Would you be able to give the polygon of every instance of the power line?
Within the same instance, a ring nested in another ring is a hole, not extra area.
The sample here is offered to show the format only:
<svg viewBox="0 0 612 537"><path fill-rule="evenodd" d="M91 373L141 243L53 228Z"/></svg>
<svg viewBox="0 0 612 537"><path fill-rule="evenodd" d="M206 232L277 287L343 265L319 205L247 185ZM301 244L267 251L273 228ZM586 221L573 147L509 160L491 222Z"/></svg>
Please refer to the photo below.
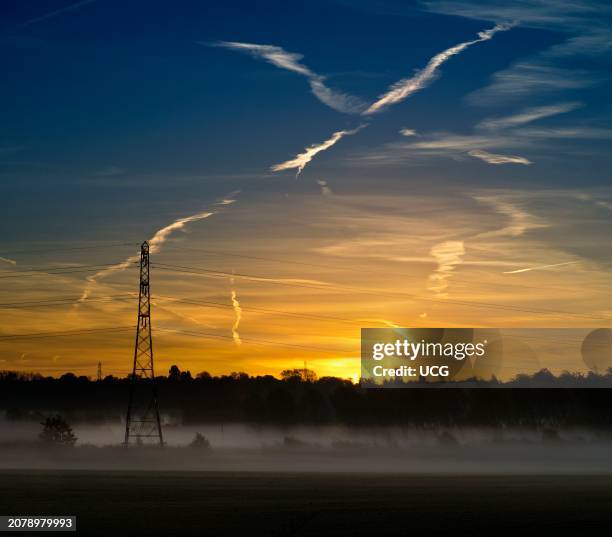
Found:
<svg viewBox="0 0 612 537"><path fill-rule="evenodd" d="M52 337L68 337L89 334L106 332L119 331L133 330L135 326L115 326L117 327L112 327L92 329L86 329L63 331L40 332L16 334L0 335L0 341L4 341L16 339L34 339Z"/></svg>
<svg viewBox="0 0 612 537"><path fill-rule="evenodd" d="M327 348L311 346L307 345L293 344L248 337L243 337L241 334L241 340L255 344L287 347L318 351L319 352L326 352L335 354L342 353L354 353L356 350L335 350ZM233 339L233 336L229 335L216 334L201 332L195 332L161 328L157 328L156 331L161 331L196 337L208 338Z"/></svg>
<svg viewBox="0 0 612 537"><path fill-rule="evenodd" d="M39 253L49 252L72 251L83 250L100 249L100 247L131 246L138 246L138 243L124 242L119 243L113 243L101 245L77 247L55 248L38 249L24 250L6 250L0 249L3 254L12 255L18 254Z"/></svg>
<svg viewBox="0 0 612 537"><path fill-rule="evenodd" d="M522 308L514 306L494 303L467 301L455 299L440 299L401 292L401 291L391 293L384 291L324 283L320 285L282 281L264 276L242 273L232 273L185 266L156 263L152 265L162 270L170 270L178 272L215 277L232 277L273 284L322 290L335 290L348 291L379 296L400 297L433 302L503 310L552 315L575 316L595 320L602 320L609 321L610 317L598 317L580 313L538 308Z"/></svg>
<svg viewBox="0 0 612 537"><path fill-rule="evenodd" d="M351 319L334 316L328 316L257 307L241 304L241 310L248 312L256 312L333 322L339 322L353 325L356 324L362 325L363 323L358 319ZM6 303L0 303L0 309L32 309L76 304L82 298L78 296L73 296L39 301L18 302ZM160 299L182 304L195 305L213 308L224 308L233 310L234 306L228 303L217 302L198 299L186 299L178 297L165 295L157 295L152 297L153 302ZM124 301L135 299L135 295L124 294L126 295L111 295L93 298L89 298L85 301L78 303L81 305L85 305L90 302L98 302L107 303L115 300ZM413 321L409 324L413 325L417 321Z"/></svg>
<svg viewBox="0 0 612 537"><path fill-rule="evenodd" d="M340 322L354 324L360 321L337 317L286 311L248 306L241 303L240 308L245 311L259 312L290 316L327 321ZM232 309L235 307L231 304L193 299L184 299L162 295L157 295L157 298L166 299L183 304L202 305L208 307L220 307Z"/></svg>
<svg viewBox="0 0 612 537"><path fill-rule="evenodd" d="M281 281L264 276L241 273L233 273L167 264L157 263L153 265L161 270L170 270L178 272L221 278L230 277L236 277L259 282L296 287L315 289L324 291L329 289L392 297L395 298L399 296L405 297L415 300L421 300L495 309L552 315L575 316L595 320L611 320L607 317L599 317L591 315L565 311L537 308L522 308L514 306L495 303L478 302L453 299L439 299L401 292L392 293L384 291L364 289L351 286L343 286L325 283L321 285ZM0 307L25 309L29 307L44 307L72 300L77 301L80 297L67 298L56 301L37 301L8 303L0 304ZM311 315L285 311L251 307L250 310L288 315L323 319L327 317L320 315ZM94 267L107 267L116 265L117 263L100 265L89 265L90 268L64 271L49 274L59 274L90 271ZM343 322L355 322L351 320L328 316L328 319ZM232 307L228 305L210 302L206 305L224 307ZM104 301L106 297L87 300ZM186 301L175 297L165 297L179 301ZM0 276L0 278L15 277L11 276ZM126 295L124 299L128 299L131 295ZM114 297L120 299L121 294ZM38 274L24 274L25 276Z"/></svg>
<svg viewBox="0 0 612 537"><path fill-rule="evenodd" d="M122 262L93 265L85 265L73 267L51 267L40 269L34 269L19 271L8 271L0 272L0 279L15 278L19 278L31 276L38 276L42 274L51 275L56 275L88 272L97 271L121 264ZM130 263L131 266L134 263Z"/></svg>
<svg viewBox="0 0 612 537"><path fill-rule="evenodd" d="M259 256L240 254L224 251L194 248L189 247L170 245L168 249L191 251L200 252L220 256L225 256L264 261L275 263L295 265L335 270L339 270L337 266L304 262ZM531 289L536 289L540 290L542 286L535 286L506 282L475 282L453 276L452 282L472 284L477 283L479 286L486 285L497 287L509 287ZM343 267L342 271L346 271L359 274L375 274L380 275L381 270L372 270L356 269L349 267ZM552 287L547 285L546 289L567 291L567 288L557 287ZM433 259L431 263L436 263ZM385 265L385 270L389 267Z"/></svg>
<svg viewBox="0 0 612 537"><path fill-rule="evenodd" d="M73 297L68 297L45 300L5 303L0 303L0 309L26 309L42 307L52 307L58 305L72 305L78 302L82 298L79 296L71 296ZM109 302L113 300L126 300L134 298L134 295L125 294L121 295L111 295L102 297L90 298L80 304L84 304L88 302Z"/></svg>
<svg viewBox="0 0 612 537"><path fill-rule="evenodd" d="M20 274L34 272L45 272L57 270L66 270L79 269L111 266L120 262L116 263L92 264L80 264L60 267L56 266L39 268L35 268L18 270L12 270L2 271L0 274Z"/></svg>
<svg viewBox="0 0 612 537"><path fill-rule="evenodd" d="M180 250L200 252L215 255L224 256L222 255L247 259L268 261L269 262L305 266L337 270L337 266L326 265L280 259L234 253L223 251L219 251L172 245L167 248L172 249L176 249ZM379 271L363 271L375 273Z"/></svg>

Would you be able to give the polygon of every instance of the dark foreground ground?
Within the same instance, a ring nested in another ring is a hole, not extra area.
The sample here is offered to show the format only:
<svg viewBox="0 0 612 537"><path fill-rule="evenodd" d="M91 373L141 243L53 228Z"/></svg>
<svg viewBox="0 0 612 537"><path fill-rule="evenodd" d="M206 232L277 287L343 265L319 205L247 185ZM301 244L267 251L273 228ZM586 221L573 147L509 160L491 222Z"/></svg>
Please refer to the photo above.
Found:
<svg viewBox="0 0 612 537"><path fill-rule="evenodd" d="M0 476L0 514L22 514L77 515L78 535L124 535L294 536L425 535L495 535L520 532L525 536L549 533L585 535L594 532L601 533L612 521L612 476L527 476L414 476L323 474L307 474L163 472L1 471Z"/></svg>

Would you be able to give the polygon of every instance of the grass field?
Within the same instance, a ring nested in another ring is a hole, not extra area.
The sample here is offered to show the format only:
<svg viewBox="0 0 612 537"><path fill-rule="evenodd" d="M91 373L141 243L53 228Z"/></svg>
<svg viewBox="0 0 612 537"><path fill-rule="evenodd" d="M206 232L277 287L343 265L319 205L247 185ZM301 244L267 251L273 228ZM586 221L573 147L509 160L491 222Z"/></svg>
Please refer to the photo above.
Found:
<svg viewBox="0 0 612 537"><path fill-rule="evenodd" d="M510 531L531 535L543 532L575 532L579 535L602 530L612 521L612 476L593 477L447 476L400 476L380 475L162 472L28 472L0 471L0 514L15 515L33 514L76 515L79 535L195 535L344 536L367 535L493 535Z"/></svg>

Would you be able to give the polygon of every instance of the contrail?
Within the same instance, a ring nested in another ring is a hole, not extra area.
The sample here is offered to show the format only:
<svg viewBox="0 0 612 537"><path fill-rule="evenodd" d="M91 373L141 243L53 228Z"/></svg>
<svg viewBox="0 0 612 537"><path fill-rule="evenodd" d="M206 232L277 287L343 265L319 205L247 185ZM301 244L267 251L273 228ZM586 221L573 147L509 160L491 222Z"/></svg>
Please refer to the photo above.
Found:
<svg viewBox="0 0 612 537"><path fill-rule="evenodd" d="M158 230L149 241L150 253L155 253L159 251L170 235L177 231L185 228L188 224L205 219L219 212L218 210L211 210L202 212L186 217L178 219L170 224ZM86 278L87 282L85 289L75 305L87 300L98 281L116 272L125 270L140 259L140 255L136 254L119 263L99 271L93 275ZM240 191L235 191L226 198L219 201L214 205L221 206L228 205L234 202Z"/></svg>
<svg viewBox="0 0 612 537"><path fill-rule="evenodd" d="M52 18L66 12L75 10L85 5L90 4L97 0L83 0L64 7L45 14L41 16L31 19L23 23L22 26L26 26Z"/></svg>
<svg viewBox="0 0 612 537"><path fill-rule="evenodd" d="M15 265L17 264L16 261L8 258L0 257L0 262L3 262L8 264Z"/></svg>
<svg viewBox="0 0 612 537"><path fill-rule="evenodd" d="M321 143L312 145L306 148L304 152L299 154L295 158L273 166L270 168L274 172L291 169L297 169L296 177L298 177L306 165L320 152L328 149L334 145L345 136L352 135L356 133L367 125L362 125L352 130L344 130L335 132L329 139Z"/></svg>
<svg viewBox="0 0 612 537"><path fill-rule="evenodd" d="M436 75L438 68L451 57L460 53L467 48L474 44L485 41L490 40L497 32L509 30L515 23L496 24L493 28L478 33L477 39L461 43L450 48L436 55L430 59L425 68L417 72L413 77L401 80L391 86L389 91L379 97L368 109L363 112L364 115L370 115L381 111L392 105L402 101L412 94L424 88L433 80Z"/></svg>
<svg viewBox="0 0 612 537"><path fill-rule="evenodd" d="M320 101L331 108L341 112L353 114L359 114L368 106L360 99L350 95L334 91L325 84L326 77L315 72L299 61L303 58L302 54L289 52L278 46L236 42L223 41L211 44L197 41L198 44L206 46L215 46L248 53L253 56L264 60L279 68L294 72L307 78L312 92Z"/></svg>
<svg viewBox="0 0 612 537"><path fill-rule="evenodd" d="M468 155L479 159L490 164L496 165L507 164L518 164L529 165L533 162L524 157L513 155L505 155L492 153L482 150L477 150L468 151Z"/></svg>
<svg viewBox="0 0 612 537"><path fill-rule="evenodd" d="M230 280L232 285L231 294L231 300L235 315L235 319L234 323L232 327L232 337L236 345L240 346L242 343L238 330L241 321L242 311L240 304L238 300L236 291L234 287L235 284L233 275Z"/></svg>
<svg viewBox="0 0 612 537"><path fill-rule="evenodd" d="M571 262L566 262L554 264L544 265L515 270L511 271L506 271L502 273L506 274L512 274L528 272L530 271L543 269L562 266L572 264L578 263L578 261L569 261Z"/></svg>

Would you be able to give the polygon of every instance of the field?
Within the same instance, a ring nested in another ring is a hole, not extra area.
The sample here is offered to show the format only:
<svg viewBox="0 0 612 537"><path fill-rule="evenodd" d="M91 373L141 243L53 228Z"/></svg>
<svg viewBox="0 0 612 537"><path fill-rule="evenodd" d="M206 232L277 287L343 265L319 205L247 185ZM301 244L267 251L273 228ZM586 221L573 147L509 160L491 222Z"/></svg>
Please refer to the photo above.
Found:
<svg viewBox="0 0 612 537"><path fill-rule="evenodd" d="M612 519L609 507L612 502L612 476L408 476L340 474L320 474L196 472L1 471L0 476L0 502L2 514L33 514L76 515L79 535L195 535L340 536L371 535L491 535L513 531L533 535L542 531L584 534L605 528Z"/></svg>

